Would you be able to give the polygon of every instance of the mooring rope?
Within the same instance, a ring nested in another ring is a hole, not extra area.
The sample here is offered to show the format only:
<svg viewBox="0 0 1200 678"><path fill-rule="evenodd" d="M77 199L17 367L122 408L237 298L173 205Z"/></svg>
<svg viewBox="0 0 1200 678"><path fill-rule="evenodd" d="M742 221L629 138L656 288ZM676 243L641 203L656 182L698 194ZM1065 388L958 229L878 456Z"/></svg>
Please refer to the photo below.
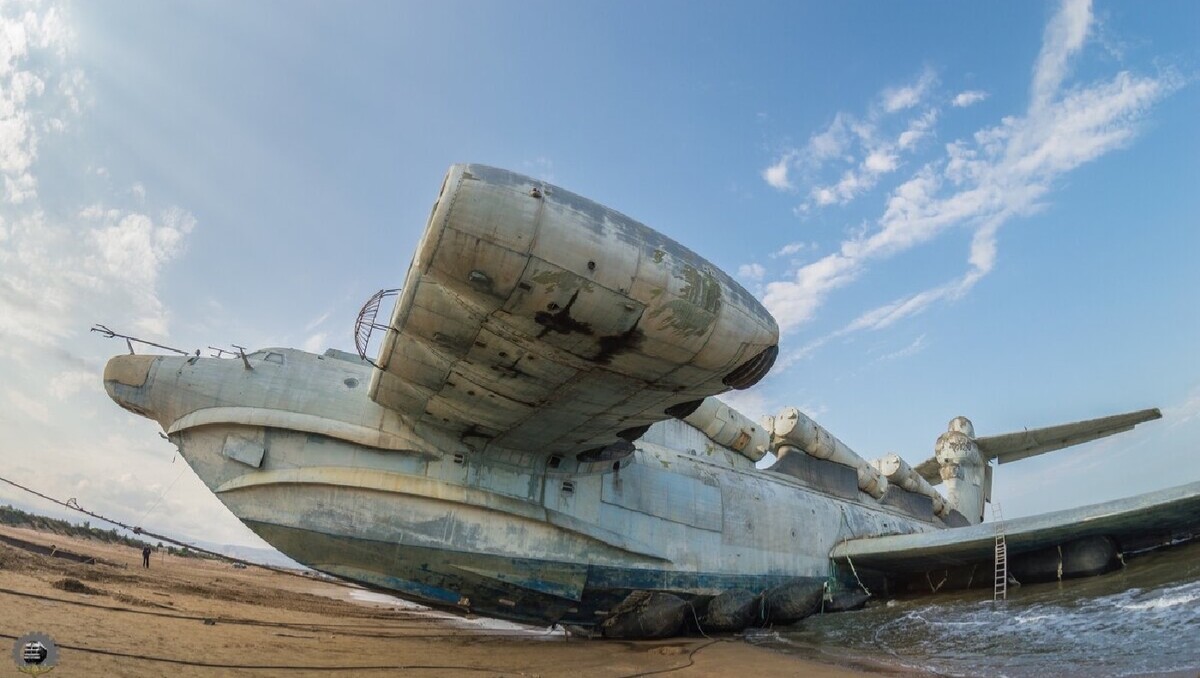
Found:
<svg viewBox="0 0 1200 678"><path fill-rule="evenodd" d="M0 481L16 488L65 508L79 512L105 522L122 528L139 536L144 535L153 539L175 545L225 561L256 567L277 573L312 581L312 577L300 572L254 562L202 548L186 542L145 530L139 526L134 526L83 508L73 496L65 502L4 477L0 476ZM348 583L335 580L320 580L326 583L347 588L361 589L361 587Z"/></svg>
<svg viewBox="0 0 1200 678"><path fill-rule="evenodd" d="M460 665L413 664L341 666L315 665L259 664L241 664L209 662L151 655L143 653L131 653L105 649L56 643L57 647L68 650L132 660L205 668L246 670L332 672L365 671L386 671L397 672L421 670L426 671L457 671L487 673L494 675L504 675L527 676L525 672L483 667ZM18 640L18 636L0 633L0 638Z"/></svg>
<svg viewBox="0 0 1200 678"><path fill-rule="evenodd" d="M139 523L144 523L146 519L150 514L162 501L181 477L188 467L185 463L175 478L163 491L151 507L143 515L139 521Z"/></svg>

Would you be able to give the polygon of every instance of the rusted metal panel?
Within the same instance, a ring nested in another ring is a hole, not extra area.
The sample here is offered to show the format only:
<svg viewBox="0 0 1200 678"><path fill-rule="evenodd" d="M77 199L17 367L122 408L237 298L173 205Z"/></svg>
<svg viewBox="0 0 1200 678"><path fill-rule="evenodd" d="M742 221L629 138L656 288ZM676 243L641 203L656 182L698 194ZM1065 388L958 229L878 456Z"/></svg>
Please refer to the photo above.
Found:
<svg viewBox="0 0 1200 678"><path fill-rule="evenodd" d="M602 500L607 503L620 506L675 522L717 532L721 532L723 516L721 490L714 484L707 484L695 478L654 468L650 466L643 466L635 472L626 473L619 484L606 484L603 489Z"/></svg>
<svg viewBox="0 0 1200 678"><path fill-rule="evenodd" d="M226 437L222 451L223 456L256 469L261 466L265 450L262 431L250 429L257 435L249 436L242 434L231 434Z"/></svg>

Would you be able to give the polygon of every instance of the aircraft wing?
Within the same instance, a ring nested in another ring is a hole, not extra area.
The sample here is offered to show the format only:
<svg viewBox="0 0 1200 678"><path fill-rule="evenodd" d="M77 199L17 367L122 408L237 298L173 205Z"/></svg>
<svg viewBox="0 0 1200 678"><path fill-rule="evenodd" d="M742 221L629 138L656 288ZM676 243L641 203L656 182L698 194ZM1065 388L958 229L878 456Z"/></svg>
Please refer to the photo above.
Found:
<svg viewBox="0 0 1200 678"><path fill-rule="evenodd" d="M1139 411L1060 425L975 439L981 453L986 459L996 459L999 464L1012 462L1130 430L1140 423L1161 418L1161 413L1156 407Z"/></svg>
<svg viewBox="0 0 1200 678"><path fill-rule="evenodd" d="M1010 556L1055 546L1089 536L1107 536L1115 539L1124 551L1195 534L1200 530L1200 481L1133 497L1041 515L923 533L852 539L836 546L830 556L841 562L851 561L857 567L885 573L912 573L990 561L994 558L995 536L1003 531Z"/></svg>
<svg viewBox="0 0 1200 678"><path fill-rule="evenodd" d="M450 430L469 444L560 453L594 451L621 440L634 441L650 424L668 417L667 408L693 403L733 388L746 388L765 376L777 356L778 327L756 299L718 268L663 235L619 213L557 187L507 171L476 165L455 165L447 175L384 337L370 386L370 397L413 422Z"/></svg>

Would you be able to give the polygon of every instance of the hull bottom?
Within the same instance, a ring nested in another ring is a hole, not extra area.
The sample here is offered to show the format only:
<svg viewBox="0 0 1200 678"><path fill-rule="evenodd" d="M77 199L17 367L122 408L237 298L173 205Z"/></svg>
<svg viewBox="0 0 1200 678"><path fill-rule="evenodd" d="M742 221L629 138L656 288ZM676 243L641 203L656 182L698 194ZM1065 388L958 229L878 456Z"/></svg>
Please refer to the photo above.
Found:
<svg viewBox="0 0 1200 678"><path fill-rule="evenodd" d="M251 529L295 561L330 575L398 593L402 597L438 607L455 607L484 615L531 624L568 624L584 626L598 625L631 594L638 591L668 592L696 606L706 605L715 593L737 589L759 592L786 585L807 584L820 589L825 580L781 575L747 575L679 572L655 569L614 567L520 558L407 545L325 533L257 521L245 520Z"/></svg>

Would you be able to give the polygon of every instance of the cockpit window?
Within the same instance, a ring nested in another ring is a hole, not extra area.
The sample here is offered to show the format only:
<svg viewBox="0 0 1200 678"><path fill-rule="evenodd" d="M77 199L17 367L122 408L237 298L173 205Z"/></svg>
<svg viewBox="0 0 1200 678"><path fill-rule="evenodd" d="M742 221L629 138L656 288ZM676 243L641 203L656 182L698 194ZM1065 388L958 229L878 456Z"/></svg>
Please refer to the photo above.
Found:
<svg viewBox="0 0 1200 678"><path fill-rule="evenodd" d="M284 355L280 353L276 352L267 352L263 359L264 362L273 363L283 365L285 361Z"/></svg>

